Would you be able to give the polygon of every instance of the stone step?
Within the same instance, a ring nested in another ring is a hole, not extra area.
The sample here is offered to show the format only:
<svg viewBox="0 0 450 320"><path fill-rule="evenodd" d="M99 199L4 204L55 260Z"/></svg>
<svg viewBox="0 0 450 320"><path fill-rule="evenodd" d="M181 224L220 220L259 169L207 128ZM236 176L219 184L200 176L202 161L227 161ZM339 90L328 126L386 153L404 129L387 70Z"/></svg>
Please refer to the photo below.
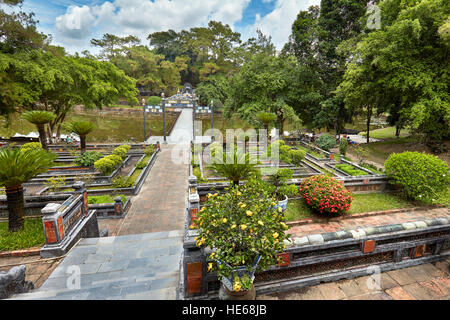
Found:
<svg viewBox="0 0 450 320"><path fill-rule="evenodd" d="M123 236L83 239L77 244L52 273L42 286L35 292L13 296L12 299L129 299L133 298L152 299L175 299L176 294L179 283L179 274L181 259L183 251L183 230L172 230L174 231L147 233Z"/></svg>

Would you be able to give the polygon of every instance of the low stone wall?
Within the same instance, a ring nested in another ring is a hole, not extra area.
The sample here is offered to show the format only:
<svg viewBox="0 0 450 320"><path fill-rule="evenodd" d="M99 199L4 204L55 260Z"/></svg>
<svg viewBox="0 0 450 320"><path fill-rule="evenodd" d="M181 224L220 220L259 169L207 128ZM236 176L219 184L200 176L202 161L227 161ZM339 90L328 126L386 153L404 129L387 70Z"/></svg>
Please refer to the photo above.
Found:
<svg viewBox="0 0 450 320"><path fill-rule="evenodd" d="M62 256L68 252L76 243L79 239L83 238L100 237L97 220L97 215L95 210L89 210L86 188L84 182L77 182L74 186L76 192L72 195L62 204L52 203L47 204L42 210L43 218L42 218L46 240L46 243L40 252L41 257L46 258Z"/></svg>
<svg viewBox="0 0 450 320"><path fill-rule="evenodd" d="M447 217L406 223L311 235L293 238L285 242L287 249L279 255L284 259L278 265L256 275L255 286L258 294L277 292L317 284L321 282L332 281L368 275L376 271L381 272L449 258L450 256L450 222ZM189 228L196 218L200 208L200 192L201 186L197 185L195 176L189 176L188 205L185 212L185 224L183 266L182 298L189 299L216 299L220 285L216 273L208 273L206 269L207 263L206 258L210 252L206 249L197 247L195 239L198 234L197 230Z"/></svg>
<svg viewBox="0 0 450 320"><path fill-rule="evenodd" d="M121 197L117 197L114 199L115 203L93 204L89 205L90 210L95 210L97 215L97 219L117 219L124 218L128 211L131 206L131 199L127 199L124 204Z"/></svg>

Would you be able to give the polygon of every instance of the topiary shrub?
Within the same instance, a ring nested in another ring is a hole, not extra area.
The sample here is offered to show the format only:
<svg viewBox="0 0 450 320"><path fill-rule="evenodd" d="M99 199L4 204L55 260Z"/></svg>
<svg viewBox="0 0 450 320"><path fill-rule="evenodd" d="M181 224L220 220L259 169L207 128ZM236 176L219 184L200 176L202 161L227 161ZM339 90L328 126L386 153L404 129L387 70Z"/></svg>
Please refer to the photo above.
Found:
<svg viewBox="0 0 450 320"><path fill-rule="evenodd" d="M320 148L326 151L328 151L336 145L336 141L330 134L326 133L322 135L314 142Z"/></svg>
<svg viewBox="0 0 450 320"><path fill-rule="evenodd" d="M303 180L299 190L307 205L316 212L327 215L336 214L342 214L349 211L352 200L351 193L344 187L343 183L331 177L320 175L316 175Z"/></svg>
<svg viewBox="0 0 450 320"><path fill-rule="evenodd" d="M143 169L147 166L148 162L143 160L138 162L135 165L136 169Z"/></svg>
<svg viewBox="0 0 450 320"><path fill-rule="evenodd" d="M395 153L391 154L384 164L386 174L392 179L392 183L402 186L403 192L407 199L412 200L420 200L426 202L436 199L438 195L446 192L450 183L450 179L448 173L448 164L436 156L430 154L415 152L404 152L399 154Z"/></svg>
<svg viewBox="0 0 450 320"><path fill-rule="evenodd" d="M344 158L346 155L346 154L348 147L348 143L347 139L341 139L339 143L339 148L340 156L341 154Z"/></svg>
<svg viewBox="0 0 450 320"><path fill-rule="evenodd" d="M121 157L123 159L125 158L128 151L124 144L123 146L120 146L114 149L113 149L112 153L113 155L117 155Z"/></svg>
<svg viewBox="0 0 450 320"><path fill-rule="evenodd" d="M94 151L88 151L90 152L86 152L83 154L74 159L74 163L78 165L79 166L93 166L95 162L103 157L103 156L100 152Z"/></svg>
<svg viewBox="0 0 450 320"><path fill-rule="evenodd" d="M109 158L105 157L95 161L94 166L101 174L106 175L107 175L113 171L114 171L115 167L116 167L116 163L112 160Z"/></svg>
<svg viewBox="0 0 450 320"><path fill-rule="evenodd" d="M20 150L24 151L27 150L37 150L42 149L42 144L39 142L30 142L25 144L20 147Z"/></svg>
<svg viewBox="0 0 450 320"><path fill-rule="evenodd" d="M115 164L116 168L119 164L121 164L123 160L121 156L119 155L112 154L105 157L106 158L112 160Z"/></svg>

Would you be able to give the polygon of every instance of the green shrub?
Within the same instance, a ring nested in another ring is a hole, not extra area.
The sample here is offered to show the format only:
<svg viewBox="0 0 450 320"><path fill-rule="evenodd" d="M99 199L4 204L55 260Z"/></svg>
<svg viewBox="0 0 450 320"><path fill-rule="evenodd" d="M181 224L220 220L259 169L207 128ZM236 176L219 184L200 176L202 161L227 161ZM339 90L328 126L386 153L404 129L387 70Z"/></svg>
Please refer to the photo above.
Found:
<svg viewBox="0 0 450 320"><path fill-rule="evenodd" d="M136 169L143 169L147 166L148 162L143 160L138 162L135 165Z"/></svg>
<svg viewBox="0 0 450 320"><path fill-rule="evenodd" d="M399 154L395 153L391 154L384 164L386 174L391 178L393 183L403 187L403 191L407 199L414 200L420 200L426 202L431 201L447 191L450 180L447 163L443 161L436 156L430 154L415 152L404 152Z"/></svg>
<svg viewBox="0 0 450 320"><path fill-rule="evenodd" d="M42 144L39 142L29 142L31 143L27 143L21 146L20 149L23 151L33 149L42 149Z"/></svg>
<svg viewBox="0 0 450 320"><path fill-rule="evenodd" d="M282 140L276 140L269 145L265 154L265 157L273 158L277 156L275 150L278 149L278 158L280 162L288 164L292 163L292 159L291 148L285 144L286 143Z"/></svg>
<svg viewBox="0 0 450 320"><path fill-rule="evenodd" d="M112 183L111 183L114 188L128 188L133 186L135 181L134 180L131 176L119 176L112 179Z"/></svg>
<svg viewBox="0 0 450 320"><path fill-rule="evenodd" d="M207 180L202 177L201 171L199 167L195 167L193 170L193 175L197 177L197 183L203 183L207 181Z"/></svg>
<svg viewBox="0 0 450 320"><path fill-rule="evenodd" d="M49 178L48 178L46 182L44 182L44 185L48 187L50 192L55 192L59 189L64 187L66 184L66 178L63 176L53 176Z"/></svg>
<svg viewBox="0 0 450 320"><path fill-rule="evenodd" d="M345 157L348 147L348 143L347 139L341 139L339 143L339 148L340 156L341 154L344 158Z"/></svg>
<svg viewBox="0 0 450 320"><path fill-rule="evenodd" d="M291 155L292 163L296 166L301 166L302 162L306 155L306 152L303 150L296 150L292 149L291 151L290 149L290 157Z"/></svg>
<svg viewBox="0 0 450 320"><path fill-rule="evenodd" d="M159 106L161 102L161 97L157 96L150 96L147 100L147 105L154 106Z"/></svg>
<svg viewBox="0 0 450 320"><path fill-rule="evenodd" d="M285 195L289 198L293 197L299 193L299 189L298 188L295 184L292 184L288 185L286 184L279 187L278 192L281 194Z"/></svg>
<svg viewBox="0 0 450 320"><path fill-rule="evenodd" d="M123 159L125 158L128 151L124 144L123 146L120 146L114 149L113 149L112 153L113 155L117 155L121 157Z"/></svg>
<svg viewBox="0 0 450 320"><path fill-rule="evenodd" d="M148 146L144 149L144 153L148 156L154 155L152 154L155 152L155 148L154 145L150 145Z"/></svg>
<svg viewBox="0 0 450 320"><path fill-rule="evenodd" d="M211 158L215 157L216 153L221 152L223 152L223 145L221 143L217 142L214 142L209 145L210 155Z"/></svg>
<svg viewBox="0 0 450 320"><path fill-rule="evenodd" d="M326 151L328 151L336 145L336 141L330 134L326 133L322 135L314 142L320 148Z"/></svg>
<svg viewBox="0 0 450 320"><path fill-rule="evenodd" d="M94 151L88 151L74 159L74 163L78 165L79 166L93 166L95 162L103 157L103 156L100 152Z"/></svg>
<svg viewBox="0 0 450 320"><path fill-rule="evenodd" d="M94 163L94 167L102 174L104 175L108 175L110 173L116 168L116 163L110 159L106 157L105 157L98 160Z"/></svg>
<svg viewBox="0 0 450 320"><path fill-rule="evenodd" d="M120 164L121 164L123 160L121 156L113 154L106 156L105 158L109 159L114 162L116 167Z"/></svg>
<svg viewBox="0 0 450 320"><path fill-rule="evenodd" d="M105 175L107 175L114 171L122 162L122 158L118 155L113 154L104 157L94 162L94 167L100 172Z"/></svg>

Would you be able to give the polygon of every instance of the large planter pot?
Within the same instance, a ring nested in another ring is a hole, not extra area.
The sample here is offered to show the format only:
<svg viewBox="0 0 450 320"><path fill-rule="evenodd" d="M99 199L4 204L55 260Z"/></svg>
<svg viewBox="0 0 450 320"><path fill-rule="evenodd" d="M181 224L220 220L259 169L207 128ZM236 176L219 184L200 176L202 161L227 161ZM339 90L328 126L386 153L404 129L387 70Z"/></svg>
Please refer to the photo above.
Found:
<svg viewBox="0 0 450 320"><path fill-rule="evenodd" d="M222 284L219 290L219 299L222 300L255 300L256 298L256 291L254 285L252 285L250 289L245 291L240 291L238 292L229 290Z"/></svg>
<svg viewBox="0 0 450 320"><path fill-rule="evenodd" d="M288 202L288 198L289 197L285 196L285 199L281 201L278 201L277 205L274 207L276 208L280 207L282 210L283 213L286 210Z"/></svg>

